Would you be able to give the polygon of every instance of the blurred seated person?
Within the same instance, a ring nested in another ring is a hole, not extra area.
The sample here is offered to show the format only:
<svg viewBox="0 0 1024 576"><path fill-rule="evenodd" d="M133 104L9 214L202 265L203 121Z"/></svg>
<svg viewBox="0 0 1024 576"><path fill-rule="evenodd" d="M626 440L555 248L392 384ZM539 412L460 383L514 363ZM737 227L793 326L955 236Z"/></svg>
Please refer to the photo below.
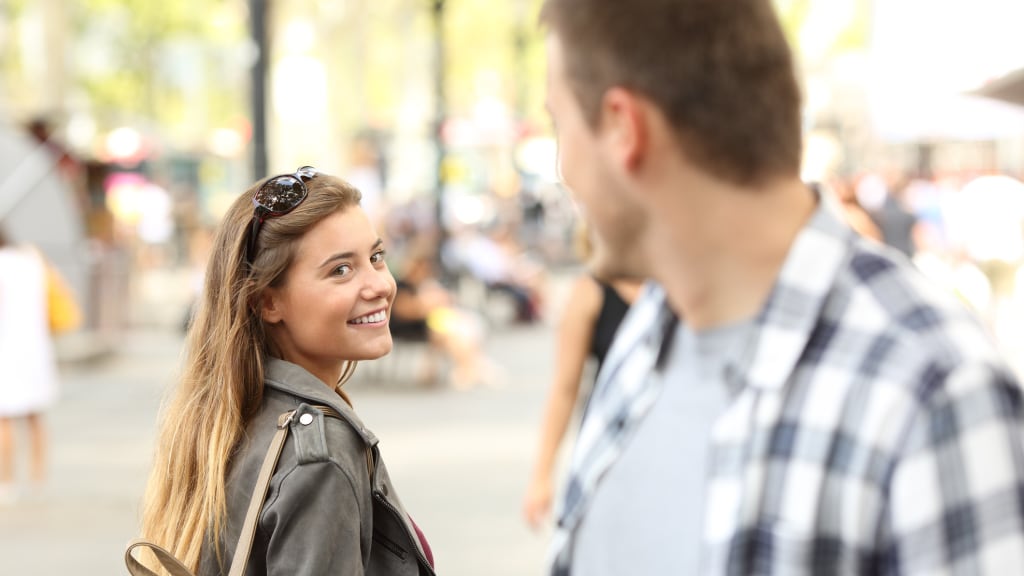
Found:
<svg viewBox="0 0 1024 576"><path fill-rule="evenodd" d="M439 349L452 363L451 386L457 389L468 389L488 382L490 375L489 362L482 353L483 323L475 315L454 305L451 295L436 279L431 256L424 250L412 251L396 278L397 290L390 321L390 329L394 340L408 340L425 341Z"/></svg>
<svg viewBox="0 0 1024 576"><path fill-rule="evenodd" d="M458 265L484 284L489 291L508 295L515 304L515 322L530 323L540 320L541 300L544 269L529 260L507 230L498 230L492 236L475 229L467 228L452 239L451 254Z"/></svg>

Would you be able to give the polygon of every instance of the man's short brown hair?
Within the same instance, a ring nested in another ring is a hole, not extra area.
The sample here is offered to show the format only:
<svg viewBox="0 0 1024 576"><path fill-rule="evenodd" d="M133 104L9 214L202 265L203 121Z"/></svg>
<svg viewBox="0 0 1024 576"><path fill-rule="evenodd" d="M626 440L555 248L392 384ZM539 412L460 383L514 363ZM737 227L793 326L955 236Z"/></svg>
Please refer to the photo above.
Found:
<svg viewBox="0 0 1024 576"><path fill-rule="evenodd" d="M602 99L608 88L619 86L637 92L657 105L672 125L680 146L698 165L718 177L737 184L750 184L776 177L799 175L802 152L800 98L791 52L770 0L545 0L540 21L553 29L563 47L567 78L590 126L598 126Z"/></svg>

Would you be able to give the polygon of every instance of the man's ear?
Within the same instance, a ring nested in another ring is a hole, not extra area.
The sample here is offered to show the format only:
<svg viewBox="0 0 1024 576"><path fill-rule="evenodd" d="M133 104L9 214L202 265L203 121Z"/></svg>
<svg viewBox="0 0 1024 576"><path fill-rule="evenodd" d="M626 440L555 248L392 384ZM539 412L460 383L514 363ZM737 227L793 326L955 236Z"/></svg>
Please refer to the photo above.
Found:
<svg viewBox="0 0 1024 576"><path fill-rule="evenodd" d="M283 320L283 315L281 303L277 291L272 288L266 288L260 296L258 303L258 310L264 323L269 324L275 324Z"/></svg>
<svg viewBox="0 0 1024 576"><path fill-rule="evenodd" d="M618 159L627 171L636 170L642 163L649 145L649 136L644 107L645 102L637 94L620 87L613 87L604 94L602 106L601 130L613 156Z"/></svg>

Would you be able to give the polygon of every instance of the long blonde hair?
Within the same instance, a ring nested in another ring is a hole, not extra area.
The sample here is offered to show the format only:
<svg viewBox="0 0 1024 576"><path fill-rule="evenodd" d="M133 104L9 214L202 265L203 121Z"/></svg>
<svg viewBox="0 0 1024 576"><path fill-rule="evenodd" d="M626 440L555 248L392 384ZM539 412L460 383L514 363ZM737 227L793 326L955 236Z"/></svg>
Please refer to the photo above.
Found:
<svg viewBox="0 0 1024 576"><path fill-rule="evenodd" d="M234 201L217 232L208 264L202 298L187 337L182 373L164 408L154 461L143 504L142 535L171 551L176 557L192 570L197 570L203 543L209 534L219 559L221 554L217 537L226 521L226 476L230 460L249 420L260 410L263 394L263 366L267 355L276 355L273 342L266 335L256 307L260 295L267 287L281 285L296 253L298 242L311 227L331 214L359 204L360 192L336 177L320 174L307 182L308 197L289 214L266 219L258 235L258 247L251 267L244 263L246 240L253 215L252 196L262 182L258 183Z"/></svg>

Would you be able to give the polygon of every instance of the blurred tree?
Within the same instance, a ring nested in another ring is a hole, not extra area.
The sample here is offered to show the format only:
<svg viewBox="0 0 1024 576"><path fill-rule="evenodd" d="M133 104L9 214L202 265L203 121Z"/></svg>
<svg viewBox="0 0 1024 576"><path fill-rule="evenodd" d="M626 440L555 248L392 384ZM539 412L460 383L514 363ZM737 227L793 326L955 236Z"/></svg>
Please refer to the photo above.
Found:
<svg viewBox="0 0 1024 576"><path fill-rule="evenodd" d="M430 84L432 33L430 19L432 0L362 0L349 3L343 16L325 19L321 31L329 46L328 62L338 83L335 93L344 95L345 107L339 112L344 125L384 123L395 119L410 91L409 82ZM524 100L521 106L527 116L543 120L542 87L544 63L536 17L542 0L446 0L446 90L449 110L456 115L470 113L478 95L481 75L496 74L502 97L509 105ZM517 50L521 51L522 62L517 62Z"/></svg>
<svg viewBox="0 0 1024 576"><path fill-rule="evenodd" d="M203 139L208 128L233 123L247 106L247 66L240 48L245 40L246 22L236 2L224 0L79 0L73 5L72 32L75 39L75 84L82 89L92 113L101 130L127 122L159 124L165 136L180 140Z"/></svg>
<svg viewBox="0 0 1024 576"><path fill-rule="evenodd" d="M519 108L525 117L539 120L546 117L543 110L544 55L541 42L542 32L536 24L541 0L507 0L500 2L485 0L449 0L450 88L453 109L471 110L481 90L481 83L488 74L496 74L499 80L500 97L514 108Z"/></svg>
<svg viewBox="0 0 1024 576"><path fill-rule="evenodd" d="M14 32L12 24L16 20L22 2L11 0L0 1L0 110L5 110L7 101L10 97L10 80L18 64L18 52L13 38Z"/></svg>
<svg viewBox="0 0 1024 576"><path fill-rule="evenodd" d="M787 34L792 42L801 52L805 61L815 62L830 59L848 52L866 49L870 40L871 10L872 0L773 0Z"/></svg>
<svg viewBox="0 0 1024 576"><path fill-rule="evenodd" d="M59 97L62 122L73 116L88 119L86 131L100 135L127 124L156 133L169 144L181 148L201 148L210 130L219 127L241 128L245 138L252 49L248 41L246 3L240 0L56 0L62 2L66 30L67 92ZM295 17L307 18L315 35L315 51L307 55L323 60L331 103L326 120L340 141L368 126L387 129L403 122L432 119L430 0L291 0L274 2L273 31L283 33L282 26ZM540 126L547 125L542 102L544 58L536 16L541 0L446 0L446 90L450 115L470 116L482 92L502 100L510 110ZM32 32L23 15L36 11L34 0L0 0L0 75L4 97L16 117L39 113L40 86L24 68L34 66L23 42Z"/></svg>

